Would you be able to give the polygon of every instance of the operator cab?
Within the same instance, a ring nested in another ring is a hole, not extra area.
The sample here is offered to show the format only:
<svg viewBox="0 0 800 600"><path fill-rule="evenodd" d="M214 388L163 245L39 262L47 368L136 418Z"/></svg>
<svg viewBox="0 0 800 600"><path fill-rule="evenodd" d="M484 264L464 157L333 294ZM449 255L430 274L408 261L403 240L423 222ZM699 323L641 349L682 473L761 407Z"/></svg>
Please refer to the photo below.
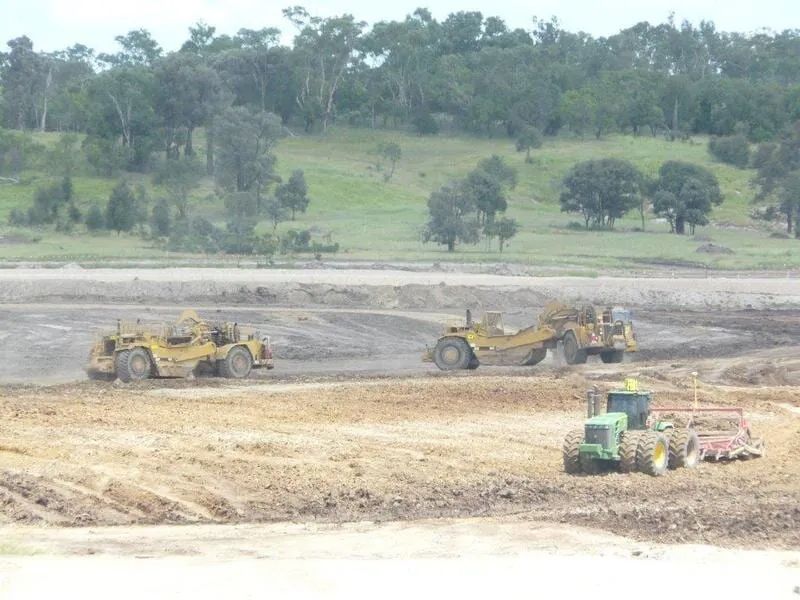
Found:
<svg viewBox="0 0 800 600"><path fill-rule="evenodd" d="M640 430L647 429L647 421L650 414L651 392L647 391L639 391L637 385L630 380L626 380L626 390L617 390L609 392L607 396L607 413L626 413L628 420L628 429L633 430Z"/></svg>

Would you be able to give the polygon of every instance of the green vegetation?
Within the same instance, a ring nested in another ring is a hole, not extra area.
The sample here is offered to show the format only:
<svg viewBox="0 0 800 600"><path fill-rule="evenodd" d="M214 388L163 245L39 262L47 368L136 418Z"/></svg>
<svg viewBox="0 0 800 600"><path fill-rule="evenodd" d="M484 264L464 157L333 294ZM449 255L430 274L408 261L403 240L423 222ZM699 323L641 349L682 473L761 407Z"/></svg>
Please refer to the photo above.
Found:
<svg viewBox="0 0 800 600"><path fill-rule="evenodd" d="M600 139L550 138L536 153L533 164L526 164L522 153L516 153L513 140L466 137L429 137L363 129L333 128L324 136L298 136L281 139L276 149L276 172L286 181L296 168L303 168L311 202L295 222L281 222L276 229L280 235L291 230L313 229L323 242L340 244L340 259L367 260L418 260L495 261L501 259L497 247L490 249L484 244L460 246L456 252L421 241L429 194L451 180L462 178L481 160L496 153L517 170L517 186L507 194L507 215L519 223L519 232L504 249L502 260L559 268L567 273L587 268L600 272L606 268L632 268L658 264L750 269L783 269L800 267L800 250L794 240L772 238L767 230L759 230L749 216L756 189L749 184L753 173L713 161L706 150L706 140L672 143L659 138L616 136ZM570 217L560 212L561 181L575 163L600 157L613 157L630 161L647 177L656 178L663 162L682 159L703 166L716 176L725 201L711 210L711 225L697 231L734 250L735 255L696 254L699 243L689 236L669 235L669 224L648 213L647 232L640 232L638 213L616 221L616 231L578 231L570 228ZM0 254L2 259L91 261L106 257L135 259L165 257L168 253L158 243L132 234L86 233L77 227L71 235L47 229L3 227ZM38 187L61 181L35 169L20 173L21 184L0 184L0 222L5 223L12 208L28 210ZM72 178L74 203L85 216L93 203L105 207L117 179L88 175L87 165L78 165ZM222 200L213 195L214 181L206 176L188 198L188 214L202 217L222 228L229 215ZM388 183L375 169L373 148L393 140L403 147L402 166ZM147 176L132 174L128 178L132 186L146 186L150 198L166 197L166 190ZM59 134L35 134L35 141L46 147L55 147ZM206 148L203 130L196 132L195 145L199 152ZM265 220L258 227L262 235L273 229Z"/></svg>

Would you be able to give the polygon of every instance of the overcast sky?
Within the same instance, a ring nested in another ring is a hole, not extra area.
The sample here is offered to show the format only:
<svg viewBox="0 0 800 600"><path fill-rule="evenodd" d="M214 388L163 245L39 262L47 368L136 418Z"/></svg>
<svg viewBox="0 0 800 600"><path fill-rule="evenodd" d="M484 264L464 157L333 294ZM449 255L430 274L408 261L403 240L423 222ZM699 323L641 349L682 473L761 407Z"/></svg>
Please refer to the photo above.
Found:
<svg viewBox="0 0 800 600"><path fill-rule="evenodd" d="M764 28L779 30L800 28L800 0L723 1L719 0L545 0L526 2L515 0L440 0L424 2L420 0L394 0L390 2L371 0L325 1L315 0L286 0L279 2L272 0L0 0L0 48L8 40L24 34L32 39L37 49L48 51L64 48L79 42L100 51L115 50L114 36L141 27L148 29L166 50L177 49L187 36L187 26L201 20L217 27L217 33L234 33L240 28L278 27L289 35L293 30L280 14L283 7L296 4L304 5L311 13L326 16L348 12L369 23L384 20L399 20L419 6L427 6L438 20L445 18L448 13L460 10L477 10L488 16L500 16L512 27L531 28L532 16L548 19L557 15L564 28L573 31L582 30L597 36L610 35L639 21L662 22L673 11L678 22L686 18L696 24L703 20L713 20L719 30L748 32Z"/></svg>

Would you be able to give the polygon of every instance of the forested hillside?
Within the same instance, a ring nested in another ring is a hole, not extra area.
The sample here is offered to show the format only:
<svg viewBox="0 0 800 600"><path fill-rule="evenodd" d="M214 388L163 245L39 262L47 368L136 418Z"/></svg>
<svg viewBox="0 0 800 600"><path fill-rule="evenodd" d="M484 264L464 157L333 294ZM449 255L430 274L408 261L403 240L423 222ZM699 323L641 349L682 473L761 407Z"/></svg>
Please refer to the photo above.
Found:
<svg viewBox="0 0 800 600"><path fill-rule="evenodd" d="M605 39L564 30L556 20L533 20L531 29L510 29L501 19L463 11L438 21L422 8L402 20L368 25L350 14L321 19L296 6L284 11L285 21L234 33L217 31L211 22L192 25L180 49L168 52L144 29L116 36L117 52L99 54L79 42L59 52L41 52L25 34L9 41L0 58L0 212L14 245L0 244L0 257L163 255L165 251L181 253L275 254L343 252L358 258L429 258L450 247L463 260L491 258L508 241L507 260L609 265L621 255L724 266L781 267L796 265L790 240L779 239L779 229L794 235L800 202L800 31L741 33L717 31L713 23L640 23ZM711 235L745 256L692 257L696 245L664 236L652 245L650 232L689 233L708 224L717 227ZM490 163L509 169L504 183L495 180ZM582 239L600 243L592 251L573 252ZM557 230L571 238L565 249L551 241ZM623 173L630 185L609 185ZM753 253L739 247L749 238Z"/></svg>

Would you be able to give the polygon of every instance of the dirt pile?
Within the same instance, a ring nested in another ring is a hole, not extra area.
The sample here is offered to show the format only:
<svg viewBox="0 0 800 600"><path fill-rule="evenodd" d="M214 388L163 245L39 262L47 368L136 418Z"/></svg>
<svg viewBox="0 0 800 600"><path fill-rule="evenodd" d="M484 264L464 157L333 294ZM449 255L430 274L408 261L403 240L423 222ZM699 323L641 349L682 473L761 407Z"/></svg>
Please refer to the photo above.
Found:
<svg viewBox="0 0 800 600"><path fill-rule="evenodd" d="M473 273L360 270L180 269L18 269L0 270L0 302L11 303L52 302L179 303L209 303L319 307L417 309L478 307L503 309L524 306L542 306L551 299L561 299L572 303L619 304L656 308L786 308L800 306L800 286L790 278L599 278L509 276Z"/></svg>

